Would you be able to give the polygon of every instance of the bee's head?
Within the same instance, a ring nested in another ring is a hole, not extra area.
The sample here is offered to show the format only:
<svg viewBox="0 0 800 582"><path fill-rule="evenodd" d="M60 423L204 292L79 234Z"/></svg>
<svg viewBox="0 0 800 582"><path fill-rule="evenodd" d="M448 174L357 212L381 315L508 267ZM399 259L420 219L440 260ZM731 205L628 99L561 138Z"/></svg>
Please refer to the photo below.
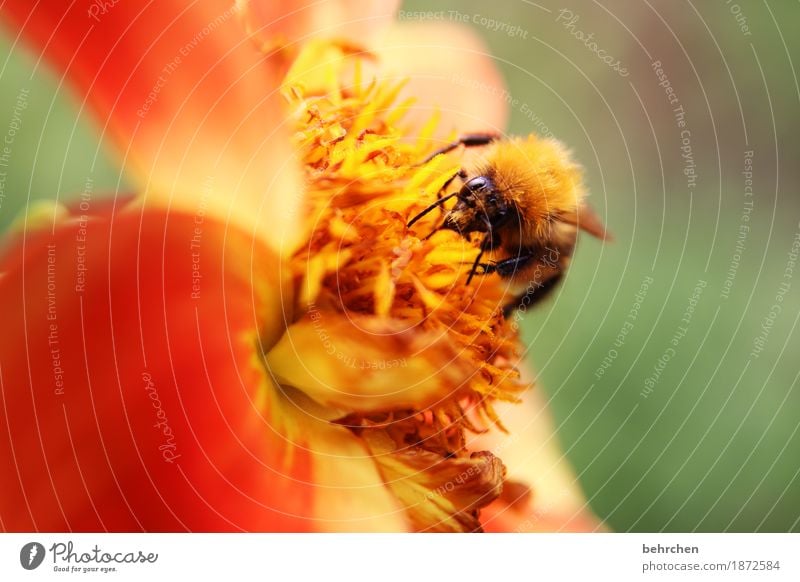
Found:
<svg viewBox="0 0 800 582"><path fill-rule="evenodd" d="M472 232L488 232L505 224L512 215L511 209L502 194L498 191L492 178L486 175L470 178L461 189L457 196L457 202L451 210L445 215L444 222L441 228L455 231L466 237Z"/></svg>

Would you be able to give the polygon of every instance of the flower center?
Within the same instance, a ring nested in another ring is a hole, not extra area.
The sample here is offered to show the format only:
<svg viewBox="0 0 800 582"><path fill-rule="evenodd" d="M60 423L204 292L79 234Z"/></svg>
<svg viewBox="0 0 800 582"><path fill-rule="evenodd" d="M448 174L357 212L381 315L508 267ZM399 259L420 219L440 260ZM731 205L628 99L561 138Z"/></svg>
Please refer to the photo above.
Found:
<svg viewBox="0 0 800 582"><path fill-rule="evenodd" d="M525 388L513 364L518 360L518 335L502 314L503 286L497 277L486 276L466 283L469 270L478 252L478 244L445 229L426 239L441 221L442 211L432 212L409 228L408 221L438 198L460 167L457 155L440 156L421 164L437 145L432 136L436 127L436 117L418 131L403 124L403 115L412 105L412 100L397 101L403 84L361 83L361 62L355 59L352 83L331 83L329 74L319 91L310 84L290 79L285 87L297 129L295 142L305 170L309 219L307 242L289 261L298 289L297 317L346 318L357 328L362 321L372 322L366 333L383 333L373 323L386 321L386 333L437 338L422 354L411 354L409 359L425 356L441 363L441 372L459 367L469 371L434 402L403 401L402 406L378 411L344 410L338 420L366 441L387 483L407 506L416 528L478 529L477 510L501 493L503 465L488 452L469 452L467 435L502 426L492 406L498 400L515 401ZM360 362L358 354L336 354L342 365L382 368L412 366L389 352L382 360Z"/></svg>

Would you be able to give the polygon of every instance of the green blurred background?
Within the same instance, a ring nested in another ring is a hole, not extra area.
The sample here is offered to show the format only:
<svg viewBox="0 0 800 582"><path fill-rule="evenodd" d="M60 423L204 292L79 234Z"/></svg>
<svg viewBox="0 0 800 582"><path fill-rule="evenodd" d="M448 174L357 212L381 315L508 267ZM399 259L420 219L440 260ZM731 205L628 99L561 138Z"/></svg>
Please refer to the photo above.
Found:
<svg viewBox="0 0 800 582"><path fill-rule="evenodd" d="M524 333L541 388L550 396L562 443L595 512L617 531L800 531L800 390L798 386L800 351L800 268L791 269L789 253L800 230L800 91L794 61L800 61L800 5L796 2L597 2L573 0L564 5L551 2L411 1L402 6L406 11L441 11L444 19L464 18L485 40L505 75L512 106L510 133L548 130L571 146L585 166L594 204L617 238L611 245L583 238L568 276L556 298L525 317ZM36 198L77 197L90 177L95 193L125 191L128 185L110 151L99 143L100 128L81 113L80 101L4 29L0 44L4 58L0 74L0 124L5 132L23 89L26 104L7 164L0 168L0 228L5 228ZM679 102L671 105L652 62L659 61ZM745 195L745 151L752 151L752 196ZM691 163L684 155L681 129L690 131ZM627 76L603 62L593 50L604 50ZM685 128L678 127L674 107L683 106ZM690 162L697 177L692 181L684 172ZM782 311L769 316L776 302Z"/></svg>

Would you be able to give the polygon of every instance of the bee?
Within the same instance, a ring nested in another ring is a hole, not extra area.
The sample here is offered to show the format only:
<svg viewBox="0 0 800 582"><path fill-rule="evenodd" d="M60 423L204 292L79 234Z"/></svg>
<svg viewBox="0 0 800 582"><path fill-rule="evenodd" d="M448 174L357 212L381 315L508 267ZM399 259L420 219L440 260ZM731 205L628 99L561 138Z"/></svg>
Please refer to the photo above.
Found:
<svg viewBox="0 0 800 582"><path fill-rule="evenodd" d="M462 146L483 148L475 161L452 177L443 187L438 200L413 217L407 224L409 228L426 215L456 197L456 203L444 213L443 221L425 239L442 229L454 231L470 241L475 233L482 233L478 253L467 278L468 285L476 275L497 275L506 281L509 300L504 309L506 316L523 303L530 305L546 297L562 278L573 253L579 229L603 240L610 240L610 236L597 215L585 202L586 191L582 182L582 171L562 144L554 139L535 136L502 139L495 134L469 134L440 148L425 159L422 164ZM442 195L457 177L463 181L461 188L447 195ZM492 260L482 262L487 253Z"/></svg>

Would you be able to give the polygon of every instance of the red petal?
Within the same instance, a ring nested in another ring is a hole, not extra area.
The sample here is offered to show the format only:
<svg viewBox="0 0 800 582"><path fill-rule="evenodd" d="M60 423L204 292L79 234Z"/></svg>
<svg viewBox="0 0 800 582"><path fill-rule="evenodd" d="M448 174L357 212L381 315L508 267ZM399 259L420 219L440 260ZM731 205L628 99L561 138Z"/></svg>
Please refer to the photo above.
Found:
<svg viewBox="0 0 800 582"><path fill-rule="evenodd" d="M267 59L247 37L236 4L228 0L193 2L105 2L82 0L66 3L55 0L28 1L12 0L3 4L3 16L20 29L23 37L48 59L79 93L82 107L88 104L104 134L109 133L121 156L147 197L195 211L199 205L218 212L250 227L261 212L282 227L288 224L301 189L287 161L290 153L286 136L280 126L283 120L282 100L276 91L279 79L278 67ZM281 237L274 227L268 232L278 245ZM276 194L265 198L267 190Z"/></svg>
<svg viewBox="0 0 800 582"><path fill-rule="evenodd" d="M365 450L347 430L293 412L298 407L273 386L260 361L260 346L269 347L283 331L282 299L290 295L276 280L278 269L274 255L243 233L198 215L123 212L110 219L110 207L99 216L75 219L22 236L0 257L0 302L7 308L0 340L0 491L0 525L9 531L183 531L278 531L328 529L342 524L326 522L328 506L351 504L349 527L364 529L399 529L403 525ZM363 505L358 507L340 482L344 475L355 486ZM338 476L331 478L330 458L335 460ZM324 439L325 448L313 448L316 438Z"/></svg>

